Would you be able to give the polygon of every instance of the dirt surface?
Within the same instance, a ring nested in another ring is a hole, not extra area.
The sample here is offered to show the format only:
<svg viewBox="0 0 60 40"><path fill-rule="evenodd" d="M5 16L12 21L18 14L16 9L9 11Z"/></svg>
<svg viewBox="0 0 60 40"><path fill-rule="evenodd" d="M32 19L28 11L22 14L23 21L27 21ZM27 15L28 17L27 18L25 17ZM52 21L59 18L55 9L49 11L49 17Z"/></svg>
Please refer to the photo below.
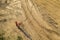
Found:
<svg viewBox="0 0 60 40"><path fill-rule="evenodd" d="M10 0L12 1L8 0L7 1L5 0L4 1L2 0L0 2L0 40L60 40L60 13L59 15L60 11L60 1L58 0Z"/></svg>

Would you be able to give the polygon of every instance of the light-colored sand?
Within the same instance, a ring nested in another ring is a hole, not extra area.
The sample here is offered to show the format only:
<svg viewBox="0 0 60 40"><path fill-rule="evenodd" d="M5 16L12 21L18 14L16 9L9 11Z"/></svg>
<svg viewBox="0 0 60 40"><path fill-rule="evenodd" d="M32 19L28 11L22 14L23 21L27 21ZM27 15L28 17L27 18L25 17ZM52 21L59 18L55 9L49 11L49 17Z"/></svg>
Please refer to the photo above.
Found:
<svg viewBox="0 0 60 40"><path fill-rule="evenodd" d="M1 12L0 10L0 26L1 24L0 29L5 31L4 37L6 37L6 40L17 40L17 37L20 36L24 39L22 40L32 40L30 39L35 40L60 40L60 13L59 15L60 11L60 1L58 0L15 0L11 2L10 3L10 4L3 9L4 8L0 8ZM21 30L20 30L17 28L15 23L16 21L21 22L23 23L19 26L23 29L23 30L22 32ZM25 35L24 33L23 31L25 31L27 31L25 33L26 33L27 33L28 37L29 35L29 39L26 35L26 34Z"/></svg>

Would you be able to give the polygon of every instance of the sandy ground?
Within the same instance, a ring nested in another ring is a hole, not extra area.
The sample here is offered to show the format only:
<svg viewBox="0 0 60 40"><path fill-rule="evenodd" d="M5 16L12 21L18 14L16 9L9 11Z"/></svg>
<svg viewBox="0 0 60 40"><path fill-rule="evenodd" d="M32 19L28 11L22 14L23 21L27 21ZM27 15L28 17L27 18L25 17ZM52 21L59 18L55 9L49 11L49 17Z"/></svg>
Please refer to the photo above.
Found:
<svg viewBox="0 0 60 40"><path fill-rule="evenodd" d="M3 37L5 37L5 40L20 40L18 37L19 35L20 39L22 36L22 39L21 40L23 39L24 40L60 40L60 14L59 16L60 10L60 1L58 0L12 0L10 3L9 1L9 0L7 1L9 2L6 2L10 4L5 4L4 1L2 5L0 8L0 32L1 30L0 34L1 36L3 32ZM20 29L18 29L15 22L17 21L19 23L21 23L21 25L19 25Z"/></svg>

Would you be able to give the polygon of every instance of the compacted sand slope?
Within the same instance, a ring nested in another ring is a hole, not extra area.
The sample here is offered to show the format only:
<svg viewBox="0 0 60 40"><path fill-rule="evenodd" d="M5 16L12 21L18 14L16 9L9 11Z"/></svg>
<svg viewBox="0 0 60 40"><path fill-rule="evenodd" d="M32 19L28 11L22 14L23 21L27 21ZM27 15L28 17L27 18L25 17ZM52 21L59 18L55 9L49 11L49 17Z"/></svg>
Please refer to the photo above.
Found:
<svg viewBox="0 0 60 40"><path fill-rule="evenodd" d="M60 13L59 15L60 11L60 1L58 0L10 0L12 1L6 0L8 1L4 0L6 1L1 1L0 6L0 40L2 40L2 38L5 38L3 40L60 40ZM19 25L20 29L17 28L19 27L17 27L15 22L17 21L17 22L22 24Z"/></svg>

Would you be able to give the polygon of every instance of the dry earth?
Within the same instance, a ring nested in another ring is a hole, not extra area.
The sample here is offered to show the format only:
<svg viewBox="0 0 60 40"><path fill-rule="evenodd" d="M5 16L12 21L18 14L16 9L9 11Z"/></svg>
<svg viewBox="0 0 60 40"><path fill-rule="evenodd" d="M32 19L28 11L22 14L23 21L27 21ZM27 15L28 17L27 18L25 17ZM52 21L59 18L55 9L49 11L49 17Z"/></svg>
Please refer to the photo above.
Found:
<svg viewBox="0 0 60 40"><path fill-rule="evenodd" d="M59 15L60 11L60 0L6 0L8 1L4 0L0 0L0 40L60 40L60 13ZM20 29L18 29L15 23L16 21L19 22L21 22Z"/></svg>

